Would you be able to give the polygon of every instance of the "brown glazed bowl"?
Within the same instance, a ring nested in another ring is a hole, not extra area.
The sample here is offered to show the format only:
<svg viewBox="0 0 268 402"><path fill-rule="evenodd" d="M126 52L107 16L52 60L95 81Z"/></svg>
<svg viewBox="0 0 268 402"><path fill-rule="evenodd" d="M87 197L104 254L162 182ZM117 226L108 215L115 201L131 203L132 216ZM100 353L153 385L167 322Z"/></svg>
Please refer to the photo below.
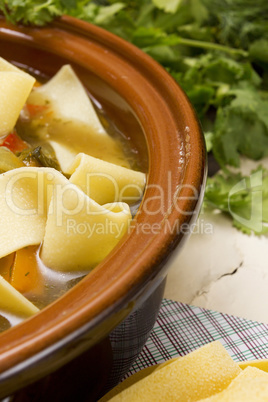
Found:
<svg viewBox="0 0 268 402"><path fill-rule="evenodd" d="M13 400L57 400L94 401L125 374L137 356L147 339L156 319L161 302L169 259L190 231L190 225L196 220L203 196L206 168L204 139L194 112L185 94L163 68L134 46L100 28L70 17L64 17L45 28L28 28L9 25L0 16L0 56L21 66L27 66L49 78L64 64L70 63L90 93L102 106L106 114L130 140L137 152L142 167L147 173L147 185L143 200L130 231L106 259L79 283L62 297L36 315L0 335L0 398L17 392Z"/></svg>

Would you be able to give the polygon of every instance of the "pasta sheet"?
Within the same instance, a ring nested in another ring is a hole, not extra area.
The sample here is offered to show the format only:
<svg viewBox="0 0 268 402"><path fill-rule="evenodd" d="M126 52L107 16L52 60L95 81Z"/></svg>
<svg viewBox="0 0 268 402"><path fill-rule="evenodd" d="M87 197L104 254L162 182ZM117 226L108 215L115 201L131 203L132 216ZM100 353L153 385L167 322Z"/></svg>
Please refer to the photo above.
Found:
<svg viewBox="0 0 268 402"><path fill-rule="evenodd" d="M128 205L124 203L109 204L101 206L91 199L73 183L69 182L60 172L50 168L25 167L12 170L0 176L0 234L1 238L0 249L0 258L26 246L39 244L43 242L41 257L45 264L54 269L61 270L86 270L93 267L105 257L119 241L126 232L131 219L131 215Z"/></svg>
<svg viewBox="0 0 268 402"><path fill-rule="evenodd" d="M101 206L87 196L75 186L71 184L63 188L63 194L59 191L54 193L52 202L49 210L45 235L41 255L42 259L46 265L52 268L60 270L83 270L92 268L104 259L126 233L131 217L128 205L123 203L108 204Z"/></svg>
<svg viewBox="0 0 268 402"><path fill-rule="evenodd" d="M40 310L35 306L11 285L0 275L0 309L12 313L21 317L29 317Z"/></svg>
<svg viewBox="0 0 268 402"><path fill-rule="evenodd" d="M0 136L6 135L13 130L21 110L27 99L31 91L35 81L33 77L12 65L0 57L0 86L1 90L0 103Z"/></svg>
<svg viewBox="0 0 268 402"><path fill-rule="evenodd" d="M37 168L25 167L8 171L0 175L0 236L1 240L0 245L0 258L29 245L37 245L41 243L44 237L48 208L52 194L53 187L57 184L65 184L65 177L55 170L48 168Z"/></svg>
<svg viewBox="0 0 268 402"><path fill-rule="evenodd" d="M130 167L119 144L111 137L105 131L83 86L77 77L70 65L64 65L54 77L45 84L33 90L27 102L33 104L50 106L53 111L53 120L47 127L40 127L40 136L44 136L44 130L46 130L59 162L64 173L74 160L73 150L76 154L83 152L93 156L123 166ZM68 158L65 157L68 153Z"/></svg>
<svg viewBox="0 0 268 402"><path fill-rule="evenodd" d="M231 383L226 389L219 393L210 397L210 398L203 399L199 402L229 402L233 401L238 402L261 402L268 401L268 374L265 372L253 367L248 367L240 373Z"/></svg>
<svg viewBox="0 0 268 402"><path fill-rule="evenodd" d="M90 156L82 153L79 153L76 157L73 163L68 170L67 173L71 174L70 182L77 185L90 197L98 203L102 205L106 203L121 201L131 204L137 202L142 196L145 184L145 174L140 172L125 168Z"/></svg>

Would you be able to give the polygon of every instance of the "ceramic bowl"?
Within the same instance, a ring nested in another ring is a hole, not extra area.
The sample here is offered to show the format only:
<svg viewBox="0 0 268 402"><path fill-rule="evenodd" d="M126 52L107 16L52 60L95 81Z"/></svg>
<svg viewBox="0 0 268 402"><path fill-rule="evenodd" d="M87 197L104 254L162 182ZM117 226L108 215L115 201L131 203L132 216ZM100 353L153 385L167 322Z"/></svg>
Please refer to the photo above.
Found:
<svg viewBox="0 0 268 402"><path fill-rule="evenodd" d="M28 66L32 72L37 71L47 77L52 76L63 64L70 63L86 87L106 113L129 139L135 148L143 170L147 172L147 187L131 230L105 260L84 279L62 297L35 316L0 335L0 397L4 397L34 382L35 384L16 394L15 400L27 400L26 396L31 392L31 400L68 400L73 389L78 400L95 400L108 388L116 383L126 372L142 348L156 319L162 297L169 259L181 246L198 214L203 196L206 165L204 138L194 112L185 94L164 69L140 50L121 39L97 27L70 17L64 17L45 28L27 28L10 26L0 17L0 55L20 66ZM60 391L56 389L62 378L66 379ZM78 379L84 381L87 387L77 384Z"/></svg>

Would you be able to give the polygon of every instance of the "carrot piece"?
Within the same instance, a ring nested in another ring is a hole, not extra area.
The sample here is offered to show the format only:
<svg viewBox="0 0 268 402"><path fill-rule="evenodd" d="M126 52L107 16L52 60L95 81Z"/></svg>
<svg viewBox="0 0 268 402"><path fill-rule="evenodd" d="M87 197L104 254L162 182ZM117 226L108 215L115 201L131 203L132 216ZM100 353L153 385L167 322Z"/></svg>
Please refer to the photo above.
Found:
<svg viewBox="0 0 268 402"><path fill-rule="evenodd" d="M7 148L14 153L17 152L19 152L29 147L26 142L25 142L16 134L15 130L14 130L4 138L3 142L0 145L1 146L3 146Z"/></svg>
<svg viewBox="0 0 268 402"><path fill-rule="evenodd" d="M31 246L18 250L16 253L11 276L10 284L15 288L22 293L24 293L32 290L36 291L42 290L42 285L43 285L40 274L38 270L37 254L38 246Z"/></svg>
<svg viewBox="0 0 268 402"><path fill-rule="evenodd" d="M10 282L12 273L12 268L14 261L15 253L12 253L0 259L0 274L3 278L9 282Z"/></svg>
<svg viewBox="0 0 268 402"><path fill-rule="evenodd" d="M48 109L48 106L46 105L31 104L27 103L25 106L31 118L35 117L36 115L40 114Z"/></svg>

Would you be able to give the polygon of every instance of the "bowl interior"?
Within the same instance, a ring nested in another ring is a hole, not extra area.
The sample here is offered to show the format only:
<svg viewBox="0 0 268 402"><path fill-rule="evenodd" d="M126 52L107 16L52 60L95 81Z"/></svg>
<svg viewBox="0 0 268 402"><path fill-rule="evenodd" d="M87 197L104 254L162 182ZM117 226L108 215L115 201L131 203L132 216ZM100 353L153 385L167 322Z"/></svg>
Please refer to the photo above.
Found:
<svg viewBox="0 0 268 402"><path fill-rule="evenodd" d="M64 296L35 316L0 336L0 373L16 373L25 368L25 361L47 352L51 354L72 340L77 339L76 354L80 353L104 337L151 293L159 284L166 273L165 263L186 234L180 230L183 224L189 225L197 216L204 189L205 163L205 150L203 136L189 101L183 92L172 79L159 65L133 46L101 29L69 17L64 17L52 25L43 29L8 26L0 17L0 55L18 65L27 67L50 78L63 64L70 63L97 103L108 117L125 136L138 156L139 165L144 172L148 172L146 193L130 232L98 267ZM53 365L54 368L73 358L71 354ZM45 369L39 373L45 374Z"/></svg>

